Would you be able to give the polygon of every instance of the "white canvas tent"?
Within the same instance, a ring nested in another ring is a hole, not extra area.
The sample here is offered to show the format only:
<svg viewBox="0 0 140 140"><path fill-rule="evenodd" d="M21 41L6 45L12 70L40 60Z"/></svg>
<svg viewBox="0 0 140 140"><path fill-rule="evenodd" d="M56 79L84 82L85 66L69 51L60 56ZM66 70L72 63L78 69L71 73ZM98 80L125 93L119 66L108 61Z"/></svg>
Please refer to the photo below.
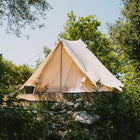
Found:
<svg viewBox="0 0 140 140"><path fill-rule="evenodd" d="M97 89L97 82L101 82L99 83L103 85L97 90L101 91L108 91L114 89L112 88L117 88L119 91L123 85L119 80L114 77L98 59L91 53L82 40L72 41L61 39L53 50L39 67L27 81L23 86L23 87L29 85L34 86L38 92L44 90L45 86L49 87L48 88L47 92L90 92L95 91L95 87Z"/></svg>

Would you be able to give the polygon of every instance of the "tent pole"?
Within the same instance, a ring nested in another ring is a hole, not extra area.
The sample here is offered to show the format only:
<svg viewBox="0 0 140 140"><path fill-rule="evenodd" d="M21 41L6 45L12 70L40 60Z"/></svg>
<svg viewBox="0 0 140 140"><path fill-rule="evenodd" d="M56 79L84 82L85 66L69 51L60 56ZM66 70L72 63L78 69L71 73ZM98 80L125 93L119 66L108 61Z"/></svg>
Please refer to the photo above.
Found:
<svg viewBox="0 0 140 140"><path fill-rule="evenodd" d="M61 52L60 65L60 92L62 92L62 41L61 43Z"/></svg>

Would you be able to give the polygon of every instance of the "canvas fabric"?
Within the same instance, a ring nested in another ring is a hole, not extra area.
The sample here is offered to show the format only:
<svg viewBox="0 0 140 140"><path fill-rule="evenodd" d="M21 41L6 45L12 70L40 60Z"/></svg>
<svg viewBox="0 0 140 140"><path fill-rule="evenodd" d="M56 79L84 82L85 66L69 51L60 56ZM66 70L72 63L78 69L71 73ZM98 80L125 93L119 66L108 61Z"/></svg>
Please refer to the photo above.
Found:
<svg viewBox="0 0 140 140"><path fill-rule="evenodd" d="M118 79L109 72L106 68L96 57L96 56L91 53L82 40L72 41L61 39L53 50L45 60L33 74L27 81L23 86L23 87L29 85L35 86L36 90L41 91L46 90L45 86L46 88L47 86L47 92L90 92L98 90L99 91L108 91L114 89L112 88L117 88L119 91L123 85ZM98 87L97 82L101 84L100 88Z"/></svg>

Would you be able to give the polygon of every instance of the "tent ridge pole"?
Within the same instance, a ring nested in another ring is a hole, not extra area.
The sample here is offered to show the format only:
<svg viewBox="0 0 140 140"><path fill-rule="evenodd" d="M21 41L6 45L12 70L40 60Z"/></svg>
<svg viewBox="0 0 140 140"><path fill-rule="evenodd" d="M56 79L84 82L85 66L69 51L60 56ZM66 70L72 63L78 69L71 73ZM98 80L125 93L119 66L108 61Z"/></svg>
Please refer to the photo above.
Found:
<svg viewBox="0 0 140 140"><path fill-rule="evenodd" d="M61 43L61 52L60 65L60 92L62 92L62 41Z"/></svg>

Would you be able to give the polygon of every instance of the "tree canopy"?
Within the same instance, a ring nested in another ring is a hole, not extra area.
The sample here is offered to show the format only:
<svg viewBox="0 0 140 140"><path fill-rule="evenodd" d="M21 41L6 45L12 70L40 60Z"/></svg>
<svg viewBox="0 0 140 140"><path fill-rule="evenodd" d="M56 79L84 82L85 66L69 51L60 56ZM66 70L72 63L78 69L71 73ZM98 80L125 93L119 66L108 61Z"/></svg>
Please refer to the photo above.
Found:
<svg viewBox="0 0 140 140"><path fill-rule="evenodd" d="M2 54L0 54L0 88L1 86L0 91L1 91L9 88L15 86L17 88L23 84L29 77L32 73L33 71L29 66L25 65L17 66L10 61L3 59Z"/></svg>
<svg viewBox="0 0 140 140"><path fill-rule="evenodd" d="M112 46L117 49L119 54L121 54L121 57L125 56L124 57L126 61L124 63L132 61L131 62L131 64L135 66L138 73L140 72L140 5L139 1L135 0L122 0L124 6L122 10L121 9L122 17L117 20L113 25L110 25L110 30L109 35L110 33L110 39L112 43Z"/></svg>
<svg viewBox="0 0 140 140"><path fill-rule="evenodd" d="M21 34L21 30L28 26L32 28L33 29L37 27L41 28L44 24L40 22L42 18L45 18L47 11L52 8L46 0L0 0L0 26L6 25L6 30L8 33L12 33L16 35L16 36L20 36Z"/></svg>
<svg viewBox="0 0 140 140"><path fill-rule="evenodd" d="M134 115L140 118L140 108L138 107L140 104L140 5L139 1L135 0L122 0L123 4L123 7L121 11L122 15L122 17L117 20L116 21L115 23L109 26L109 37L111 44L111 45L115 50L116 48L116 55L117 55L121 65L120 72L124 85L124 94L129 97L130 100L129 100L132 104L133 108L136 110L137 114Z"/></svg>

